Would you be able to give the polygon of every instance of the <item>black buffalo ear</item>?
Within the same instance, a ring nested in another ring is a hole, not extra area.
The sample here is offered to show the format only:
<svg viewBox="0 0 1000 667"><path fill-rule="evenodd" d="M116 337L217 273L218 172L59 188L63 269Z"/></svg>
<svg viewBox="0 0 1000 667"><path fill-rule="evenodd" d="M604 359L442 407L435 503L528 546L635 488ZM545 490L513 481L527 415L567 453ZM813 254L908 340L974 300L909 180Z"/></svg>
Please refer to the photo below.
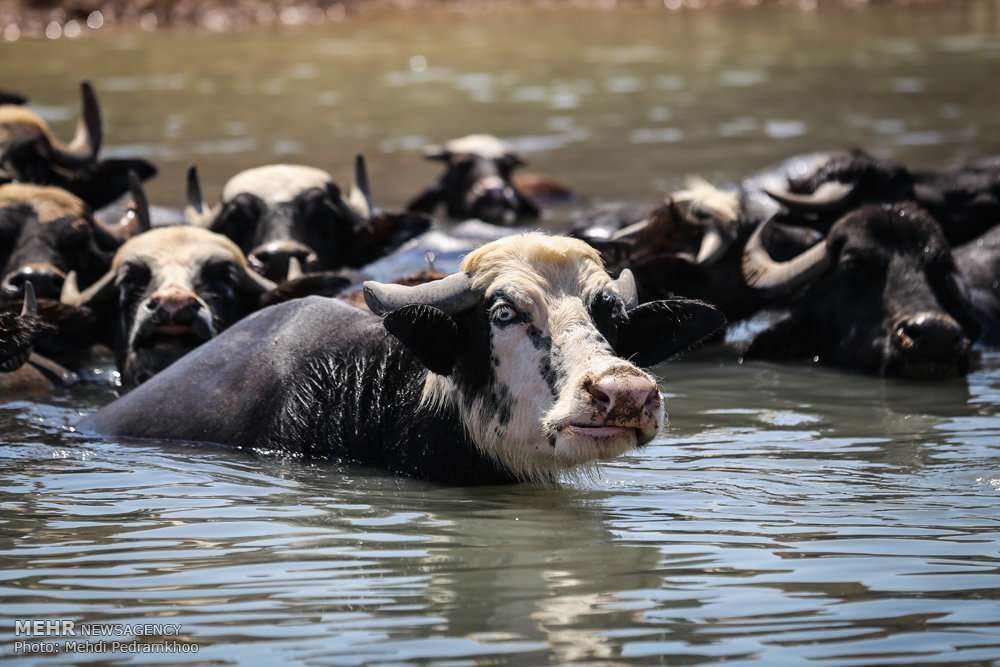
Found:
<svg viewBox="0 0 1000 667"><path fill-rule="evenodd" d="M648 367L667 360L690 349L726 326L726 320L723 314L713 306L701 301L685 299L668 299L644 304L630 310L626 321L620 323L618 345L615 349L618 354L642 367Z"/></svg>
<svg viewBox="0 0 1000 667"><path fill-rule="evenodd" d="M399 340L429 371L442 375L450 375L456 362L460 345L460 339L458 326L454 319L438 308L422 304L404 306L393 311L384 317L383 323L387 331Z"/></svg>
<svg viewBox="0 0 1000 667"><path fill-rule="evenodd" d="M134 173L142 182L151 178L158 173L154 165L142 159L109 159L100 161L75 173L66 184L66 188L85 202L93 210L97 210L113 202L129 191L129 172Z"/></svg>

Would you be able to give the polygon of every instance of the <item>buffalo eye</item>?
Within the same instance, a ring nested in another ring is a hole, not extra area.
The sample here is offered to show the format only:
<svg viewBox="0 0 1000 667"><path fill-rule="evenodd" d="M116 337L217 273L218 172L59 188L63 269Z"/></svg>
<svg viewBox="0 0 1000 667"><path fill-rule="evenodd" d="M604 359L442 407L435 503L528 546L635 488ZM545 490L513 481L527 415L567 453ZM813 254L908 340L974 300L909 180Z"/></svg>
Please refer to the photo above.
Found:
<svg viewBox="0 0 1000 667"><path fill-rule="evenodd" d="M151 272L148 266L142 263L136 262L128 262L122 266L119 271L117 283L121 292L121 297L123 301L129 301L138 297L148 285L151 278Z"/></svg>
<svg viewBox="0 0 1000 667"><path fill-rule="evenodd" d="M206 264L201 271L201 280L208 289L216 292L231 291L236 287L238 269L233 262L225 261Z"/></svg>
<svg viewBox="0 0 1000 667"><path fill-rule="evenodd" d="M515 308L505 301L498 301L490 310L490 317L491 321L500 326L504 326L510 324L525 320Z"/></svg>
<svg viewBox="0 0 1000 667"><path fill-rule="evenodd" d="M876 253L852 250L845 250L841 255L839 263L839 267L844 270L850 272L871 272L881 268L883 262L881 257Z"/></svg>
<svg viewBox="0 0 1000 667"><path fill-rule="evenodd" d="M59 244L64 247L70 248L85 245L91 238L92 230L88 221L81 219L75 219L61 229L58 238Z"/></svg>

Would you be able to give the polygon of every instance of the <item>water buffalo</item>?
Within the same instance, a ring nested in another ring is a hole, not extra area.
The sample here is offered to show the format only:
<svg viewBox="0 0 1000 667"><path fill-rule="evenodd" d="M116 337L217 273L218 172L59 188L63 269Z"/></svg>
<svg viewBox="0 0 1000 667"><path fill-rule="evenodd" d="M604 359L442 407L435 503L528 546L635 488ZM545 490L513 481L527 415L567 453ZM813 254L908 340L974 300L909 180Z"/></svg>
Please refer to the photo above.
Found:
<svg viewBox="0 0 1000 667"><path fill-rule="evenodd" d="M109 271L83 292L77 288L74 274L68 275L61 299L67 305L93 310L107 327L98 333L112 348L124 384L131 385L142 383L192 349L259 307L262 295L274 288L274 284L250 270L243 252L226 237L198 227L182 225L148 230L124 243L114 255Z"/></svg>
<svg viewBox="0 0 1000 667"><path fill-rule="evenodd" d="M969 293L973 308L982 329L982 341L993 346L1000 345L1000 227L995 227L985 235L954 250L956 262L969 287Z"/></svg>
<svg viewBox="0 0 1000 667"><path fill-rule="evenodd" d="M514 184L513 172L524 163L508 144L490 135L470 135L438 146L430 146L425 151L425 158L445 163L445 170L434 185L422 192L407 205L408 210L431 214L440 204L445 206L448 217L456 220L479 219L489 223L511 225L537 218L540 212L538 205Z"/></svg>
<svg viewBox="0 0 1000 667"><path fill-rule="evenodd" d="M849 210L865 204L914 202L929 212L940 224L949 243L954 247L980 236L1000 221L1000 163L989 161L941 171L912 169L896 161L873 157L860 149L844 153L796 158L759 179L751 179L746 185L752 193L754 182L764 186L763 190L786 208L789 216L822 229L826 228ZM804 170L799 167L810 162L813 168ZM799 173L787 173L790 168ZM782 170L788 174L782 179Z"/></svg>
<svg viewBox="0 0 1000 667"><path fill-rule="evenodd" d="M140 221L131 212L117 225L106 224L96 219L87 205L75 195L55 187L13 183L0 186L0 295L18 296L29 279L39 297L58 299L67 272L74 271L81 285L89 286L108 270L113 253L128 237L138 232Z"/></svg>
<svg viewBox="0 0 1000 667"><path fill-rule="evenodd" d="M123 436L204 441L377 466L390 472L443 482L471 484L555 479L559 473L642 446L654 437L664 419L662 400L652 377L640 370L684 350L725 324L722 315L704 303L679 300L637 306L634 281L627 271L614 281L603 269L597 252L578 240L532 234L505 238L483 246L466 256L460 273L416 287L368 282L365 287L369 313L330 298L310 297L273 306L250 316L136 390L85 420L82 429Z"/></svg>
<svg viewBox="0 0 1000 667"><path fill-rule="evenodd" d="M156 174L155 168L145 160L133 159L98 160L103 137L101 113L95 93L89 83L83 81L81 88L83 114L73 140L67 144L56 138L46 122L23 104L23 97L19 100L12 96L0 100L0 182L13 181L57 186L70 191L96 210L115 200L128 190L128 175L131 171L144 180Z"/></svg>
<svg viewBox="0 0 1000 667"><path fill-rule="evenodd" d="M685 189L672 193L663 205L654 209L641 220L617 230L607 230L603 227L577 229L576 234L600 250L607 264L614 269L630 268L637 279L641 302L678 296L706 301L721 309L730 323L744 319L777 302L775 296L748 286L743 279L741 268L743 249L757 225L742 214L739 193L720 189L700 179L690 179ZM811 229L773 223L766 229L764 241L769 251L781 260L793 257L817 242L823 234Z"/></svg>
<svg viewBox="0 0 1000 667"><path fill-rule="evenodd" d="M213 210L204 203L195 168L189 170L187 215L189 223L207 227L232 239L247 256L252 268L271 280L282 281L293 268L307 272L349 267L357 268L373 261L429 228L430 220L424 215L381 210L373 205L364 160L360 155L355 162L355 183L349 200L345 200L339 188L327 172L311 167L296 165L270 165L246 170L231 178L224 187L221 206Z"/></svg>
<svg viewBox="0 0 1000 667"><path fill-rule="evenodd" d="M971 342L977 338L979 328L972 312L967 288L940 227L929 214L911 203L861 207L834 224L824 240L789 261L775 261L760 242L768 223L761 226L746 245L743 272L749 286L784 293L800 290L790 305L789 314L753 339L745 358L787 360L802 359L875 374L919 378L936 378L964 375L969 367Z"/></svg>

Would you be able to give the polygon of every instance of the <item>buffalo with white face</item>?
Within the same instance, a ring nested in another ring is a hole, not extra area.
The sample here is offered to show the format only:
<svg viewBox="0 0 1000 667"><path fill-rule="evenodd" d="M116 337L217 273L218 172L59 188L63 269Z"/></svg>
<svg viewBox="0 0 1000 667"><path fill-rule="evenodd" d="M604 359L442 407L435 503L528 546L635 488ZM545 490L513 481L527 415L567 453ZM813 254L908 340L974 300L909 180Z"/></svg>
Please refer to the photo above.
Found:
<svg viewBox="0 0 1000 667"><path fill-rule="evenodd" d="M246 254L252 268L271 280L280 281L298 273L338 269L343 267L358 268L377 259L430 227L430 220L423 215L383 211L372 204L368 178L363 158L358 155L355 168L355 185L348 200L343 197L340 189L326 171L309 166L277 164L249 169L234 176L224 185L221 205L213 208L204 203L196 171L189 172L187 222L227 236Z"/></svg>
<svg viewBox="0 0 1000 667"><path fill-rule="evenodd" d="M67 144L58 139L44 120L26 106L27 100L21 96L0 92L0 182L11 181L57 186L73 193L95 210L109 204L127 191L129 171L145 180L155 175L156 169L147 161L139 159L98 160L103 139L102 116L96 95L89 82L81 82L82 115L73 139Z"/></svg>
<svg viewBox="0 0 1000 667"><path fill-rule="evenodd" d="M126 386L141 383L258 307L262 295L275 286L248 268L246 258L237 246L224 236L191 226L175 226L149 230L129 240L114 254L109 271L81 294L74 273L68 277L61 296L63 304L93 310L106 328L97 334L113 348L118 369Z"/></svg>
<svg viewBox="0 0 1000 667"><path fill-rule="evenodd" d="M425 149L425 158L444 163L445 170L434 184L422 192L408 204L408 210L430 214L443 205L449 218L457 220L476 219L495 224L512 225L537 218L540 212L538 205L520 190L514 181L514 171L525 164L509 144L493 136L476 134L456 139L439 146L430 146Z"/></svg>
<svg viewBox="0 0 1000 667"><path fill-rule="evenodd" d="M313 297L280 304L256 313L85 422L85 429L119 435L205 441L378 466L391 472L450 483L492 483L532 480L551 481L561 474L649 443L664 422L664 406L653 377L641 369L684 351L724 325L724 318L712 306L680 299L636 306L634 282L627 271L615 281L604 271L597 252L578 240L537 235L513 236L484 245L464 259L461 272L415 287L367 282L365 295L371 314L331 299Z"/></svg>

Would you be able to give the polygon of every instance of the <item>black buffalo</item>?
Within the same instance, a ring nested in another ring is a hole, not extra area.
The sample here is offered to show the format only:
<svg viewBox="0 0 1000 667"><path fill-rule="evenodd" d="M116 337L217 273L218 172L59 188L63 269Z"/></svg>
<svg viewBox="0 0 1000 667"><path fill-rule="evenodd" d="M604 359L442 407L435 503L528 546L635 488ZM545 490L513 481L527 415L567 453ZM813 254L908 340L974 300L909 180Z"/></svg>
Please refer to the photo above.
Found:
<svg viewBox="0 0 1000 667"><path fill-rule="evenodd" d="M476 219L495 224L512 225L537 218L540 212L538 205L518 187L513 178L516 169L525 164L509 145L490 135L471 135L437 146L427 147L425 158L444 163L445 170L433 185L421 193L408 204L408 210L430 214L442 204L449 218L457 220Z"/></svg>
<svg viewBox="0 0 1000 667"><path fill-rule="evenodd" d="M459 273L416 287L367 283L366 299L374 315L332 299L310 297L272 306L247 318L150 381L83 422L83 429L116 435L212 442L378 466L395 473L451 483L493 483L526 480L554 480L560 472L618 455L652 440L663 421L663 404L653 378L639 369L682 351L723 325L722 316L709 306L691 300L636 305L634 282L628 272L613 281L602 268L597 254L580 241L527 234L490 243L467 256Z"/></svg>
<svg viewBox="0 0 1000 667"><path fill-rule="evenodd" d="M949 245L935 220L926 212L912 204L861 207L834 224L824 240L788 262L773 260L760 241L766 222L748 242L744 257L744 274L749 285L781 294L797 291L787 316L757 336L746 352L746 358L811 361L876 374L920 378L935 378L964 375L971 362L970 346L979 333L964 279L956 267Z"/></svg>
<svg viewBox="0 0 1000 667"><path fill-rule="evenodd" d="M156 170L148 161L137 159L98 160L103 139L102 118L97 98L89 83L83 82L81 86L82 116L74 139L67 144L56 138L45 121L23 105L26 100L13 95L0 96L0 182L11 181L58 186L71 192L96 210L114 201L128 190L128 176L131 171L143 180L155 176Z"/></svg>
<svg viewBox="0 0 1000 667"><path fill-rule="evenodd" d="M127 238L139 231L138 221L131 212L117 225L106 224L95 218L88 206L77 197L59 188L17 183L0 186L0 297L19 296L25 283L30 280L39 297L58 300L67 272L74 271L81 286L87 287L107 271L115 251Z"/></svg>
<svg viewBox="0 0 1000 667"><path fill-rule="evenodd" d="M949 243L955 247L980 236L1000 221L1000 163L994 160L943 170L915 169L896 161L874 157L860 149L845 153L797 157L744 182L746 196L759 199L762 191L784 206L790 220L824 229L849 210L868 204L914 202L927 211L939 222Z"/></svg>
<svg viewBox="0 0 1000 667"><path fill-rule="evenodd" d="M613 270L630 269L635 274L642 302L681 296L702 300L717 306L731 323L751 317L763 309L780 303L775 296L748 286L741 273L743 249L757 225L755 220L746 217L741 209L739 193L719 189L699 179L691 179L686 189L672 193L665 204L654 209L638 222L613 230L603 226L580 226L574 233L600 250L608 266ZM773 223L767 227L764 240L769 252L779 259L787 259L800 253L818 241L823 234L812 229Z"/></svg>
<svg viewBox="0 0 1000 667"><path fill-rule="evenodd" d="M1000 345L1000 227L995 227L985 235L954 250L956 262L968 285L970 298L976 315L982 328L982 341L993 346Z"/></svg>
<svg viewBox="0 0 1000 667"><path fill-rule="evenodd" d="M224 187L221 206L213 209L204 203L196 172L192 167L189 176L187 216L189 223L206 227L233 240L246 255L252 268L271 280L280 281L299 273L361 267L388 253L409 239L426 231L430 225L430 219L420 214L382 210L373 205L364 159L358 155L355 164L355 184L347 199L328 173L316 168L298 165L269 165L244 171L231 178Z"/></svg>

